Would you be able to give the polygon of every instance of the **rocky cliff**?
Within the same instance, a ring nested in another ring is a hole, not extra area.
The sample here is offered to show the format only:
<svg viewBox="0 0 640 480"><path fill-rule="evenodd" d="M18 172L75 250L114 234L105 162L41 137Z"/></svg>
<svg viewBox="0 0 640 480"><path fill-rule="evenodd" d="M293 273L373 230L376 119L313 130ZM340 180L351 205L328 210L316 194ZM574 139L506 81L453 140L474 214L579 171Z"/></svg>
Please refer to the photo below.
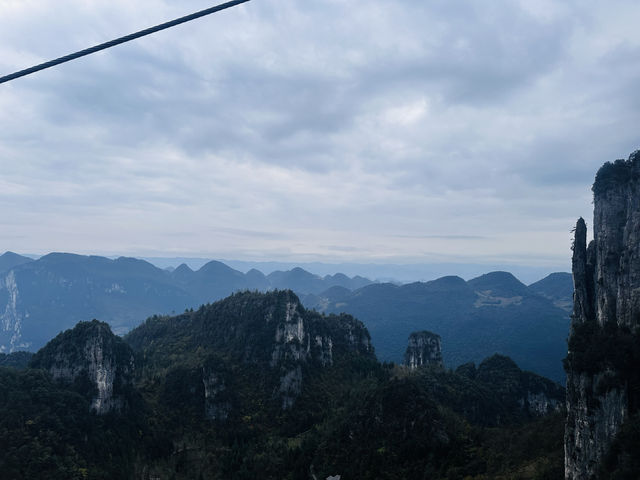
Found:
<svg viewBox="0 0 640 480"><path fill-rule="evenodd" d="M412 332L409 337L407 349L405 353L405 365L412 370L422 366L431 366L442 367L443 365L441 346L441 340L440 336L428 331Z"/></svg>
<svg viewBox="0 0 640 480"><path fill-rule="evenodd" d="M94 320L90 322L81 322L73 329L60 334L50 342L32 358L31 367L47 370L54 379L69 384L73 384L79 392L91 397L91 408L99 415L121 410L126 404L126 389L131 386L134 372L134 354L123 341L112 333L108 324Z"/></svg>
<svg viewBox="0 0 640 480"><path fill-rule="evenodd" d="M565 479L572 480L598 478L602 464L617 434L626 420L637 408L638 399L637 368L640 321L640 152L634 152L627 161L621 160L605 164L598 172L593 186L594 198L593 240L586 246L587 228L582 218L577 221L573 249L574 305L569 342L569 350L565 365L567 373L567 419L565 437Z"/></svg>
<svg viewBox="0 0 640 480"><path fill-rule="evenodd" d="M333 366L336 361L351 356L374 360L375 356L368 332L362 323L347 314L326 316L305 309L292 291L284 290L263 294L255 292L241 292L215 303L176 317L152 317L125 338L131 347L146 359L145 369L160 367L170 369L182 365L190 371L182 377L195 380L184 388L194 392L204 404L205 415L212 420L225 420L230 416L239 414L243 400L230 398L229 392L238 390L238 381L261 384L265 391L273 392L261 401L268 403L275 401L281 411L290 409L303 391L307 375ZM194 361L192 351L197 351L201 359ZM192 370L195 363L198 371Z"/></svg>
<svg viewBox="0 0 640 480"><path fill-rule="evenodd" d="M276 291L265 294L245 292L177 316L151 318L124 339L114 336L103 322L84 322L54 339L36 354L29 369L0 368L0 478L36 478L209 479L412 478L524 478L561 478L563 469L562 448L563 418L553 410L565 400L562 387L521 369L509 358L496 355L476 366L470 363L456 372L442 368L409 368L376 361L366 328L350 315L323 315L303 308L292 291ZM13 364L24 364L15 354L0 356Z"/></svg>

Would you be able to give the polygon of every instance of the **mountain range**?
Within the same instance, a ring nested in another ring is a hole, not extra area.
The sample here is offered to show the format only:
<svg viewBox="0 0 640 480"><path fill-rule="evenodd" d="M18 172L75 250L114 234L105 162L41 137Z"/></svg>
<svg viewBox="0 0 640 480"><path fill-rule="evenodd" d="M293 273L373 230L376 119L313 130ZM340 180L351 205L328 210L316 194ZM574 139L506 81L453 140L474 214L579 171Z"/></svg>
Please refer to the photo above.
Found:
<svg viewBox="0 0 640 480"><path fill-rule="evenodd" d="M454 372L439 365L405 366L377 362L366 327L349 315L324 315L304 308L293 291L276 291L267 293L243 292L176 316L153 316L122 338L114 335L104 321L82 322L55 337L31 358L21 355L6 364L29 362L26 369L0 367L0 464L3 478L90 479L291 479L520 478L524 479L559 478L562 471L562 409L565 389L551 381L521 369L508 357L494 355L477 365L467 364ZM440 343L429 346L437 358ZM422 337L437 338L423 331Z"/></svg>
<svg viewBox="0 0 640 480"><path fill-rule="evenodd" d="M508 272L492 272L468 281L452 275L429 282L418 282L404 285L386 284L371 284L353 292L336 286L318 295L308 295L301 297L306 306L327 313L348 312L363 322L369 330L378 356L381 360L396 361L401 358L410 332L425 329L438 333L448 348L443 354L445 366L454 367L469 361L478 362L495 352L511 357L522 367L558 381L564 381L562 362L567 350L566 342L570 317L569 311L573 289L571 275L567 273L554 274L527 287Z"/></svg>
<svg viewBox="0 0 640 480"><path fill-rule="evenodd" d="M97 256L86 256L64 253L52 253L35 260L8 252L0 257L0 353L22 349L37 350L58 333L82 321L97 318L108 322L117 334L124 334L151 315L175 313L213 302L239 290L263 290L292 288L302 294L318 293L337 285L347 288L359 288L372 282L362 277L350 278L340 274L320 277L298 268L286 272L276 271L266 276L257 270L251 270L245 274L217 261L211 261L195 272L184 263L172 271L159 269L146 261L124 257L113 259Z"/></svg>
<svg viewBox="0 0 640 480"><path fill-rule="evenodd" d="M0 352L38 349L57 334L79 322L95 318L108 322L117 334L125 334L151 315L176 313L218 300L236 291L290 289L297 293L306 307L329 313L348 313L363 321L371 333L373 344L379 358L386 361L401 361L408 336L413 331L426 329L440 334L448 347L444 355L445 364L452 368L469 361L477 362L494 353L509 355L526 368L559 381L563 379L561 360L566 352L566 338L569 320L567 308L571 305L572 282L570 274L554 274L528 287L506 272L495 272L466 282L458 277L445 277L429 282L417 282L405 285L374 283L363 277L349 277L339 273L322 277L298 268L287 271L276 271L266 275L255 269L243 273L217 261L209 262L196 271L184 264L172 270L160 269L143 260L121 257L116 259L60 253L52 253L35 260L8 252L0 257Z"/></svg>

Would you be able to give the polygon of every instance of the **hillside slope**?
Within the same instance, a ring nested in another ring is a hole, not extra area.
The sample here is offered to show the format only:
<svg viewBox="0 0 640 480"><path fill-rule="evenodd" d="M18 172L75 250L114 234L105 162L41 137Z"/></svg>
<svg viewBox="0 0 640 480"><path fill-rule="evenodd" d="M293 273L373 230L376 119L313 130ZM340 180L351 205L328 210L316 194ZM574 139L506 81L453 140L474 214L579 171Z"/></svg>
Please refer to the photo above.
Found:
<svg viewBox="0 0 640 480"><path fill-rule="evenodd" d="M567 311L556 306L553 300L545 297L520 282L508 272L493 272L466 282L458 277L445 277L429 282L420 282L399 286L392 284L373 284L351 292L335 289L329 290L318 296L305 298L308 307L331 313L347 312L362 320L369 330L379 358L389 361L401 362L407 336L411 331L426 330L438 333L447 347L443 354L446 367L454 367L470 361L477 362L495 353L510 356L525 368L558 381L564 381L562 361L566 354L566 341L570 316Z"/></svg>
<svg viewBox="0 0 640 480"><path fill-rule="evenodd" d="M295 479L340 477L368 479L381 478L556 478L562 467L561 387L534 374L522 371L507 357L491 357L477 367L469 365L457 372L428 367L409 368L376 362L367 331L359 321L347 315L325 316L305 309L291 291L279 291L266 294L244 292L176 317L152 317L126 337L127 346L100 321L84 322L63 333L38 352L27 370L0 368L0 463L7 478L99 479L122 478L193 479ZM104 385L102 373L114 380L110 408L102 410L95 399Z"/></svg>
<svg viewBox="0 0 640 480"><path fill-rule="evenodd" d="M275 287L261 272L253 270L245 274L216 261L209 262L196 271L183 264L171 272L157 268L146 261L123 257L114 260L103 257L56 253L49 254L35 261L7 252L0 259L0 354L20 350L37 350L62 330L70 328L78 322L99 318L109 323L116 333L123 334L140 324L145 318L155 314L173 314L221 299L236 291L249 290L264 291ZM360 286L371 282L360 278L350 279L342 275L329 276L322 278L298 269L291 272L281 272L276 286L297 290L309 291L308 285L297 282L301 277L313 282L316 290L325 290L335 285L353 284Z"/></svg>

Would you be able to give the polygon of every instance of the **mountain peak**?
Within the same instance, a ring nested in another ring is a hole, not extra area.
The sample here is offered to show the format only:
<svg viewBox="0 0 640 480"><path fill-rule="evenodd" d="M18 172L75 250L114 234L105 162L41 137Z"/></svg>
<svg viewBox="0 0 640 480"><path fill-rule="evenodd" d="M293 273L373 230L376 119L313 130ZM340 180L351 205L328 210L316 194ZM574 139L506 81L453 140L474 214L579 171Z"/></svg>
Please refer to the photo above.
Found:
<svg viewBox="0 0 640 480"><path fill-rule="evenodd" d="M277 290L267 293L241 292L201 308L195 312L171 318L163 317L152 318L126 336L126 340L135 349L143 352L144 356L169 368L197 350L203 357L214 356L242 365L248 369L247 375L259 374L269 385L268 390L275 392L283 410L291 408L301 392L305 382L303 375L310 368L322 368L333 364L335 359L355 354L368 358L374 358L369 334L363 324L347 315L326 317L304 308L296 294L290 290ZM228 384L234 383L232 378L226 378ZM174 358L169 364L167 358ZM180 346L180 351L176 350L176 345Z"/></svg>
<svg viewBox="0 0 640 480"><path fill-rule="evenodd" d="M174 273L192 273L194 272L187 264L183 263L182 262L174 271Z"/></svg>
<svg viewBox="0 0 640 480"><path fill-rule="evenodd" d="M53 378L66 383L81 385L87 381L94 387L79 393L93 396L91 403L92 408L99 415L121 410L126 404L126 398L121 394L125 385L131 385L134 367L133 353L123 340L113 334L108 324L95 320L88 322L80 322L75 327L60 334L35 354L31 362L32 367L48 370Z"/></svg>
<svg viewBox="0 0 640 480"><path fill-rule="evenodd" d="M17 266L27 263L33 262L33 259L15 253L10 251L8 251L0 256L0 272L8 271Z"/></svg>
<svg viewBox="0 0 640 480"><path fill-rule="evenodd" d="M480 276L468 281L468 283L475 291L491 292L491 296L509 297L520 296L524 296L528 294L527 286L521 282L511 273L503 271L495 271Z"/></svg>
<svg viewBox="0 0 640 480"><path fill-rule="evenodd" d="M555 272L540 280L529 285L529 290L535 293L553 301L556 306L570 312L572 310L574 285L573 284L573 277L571 273L563 272Z"/></svg>

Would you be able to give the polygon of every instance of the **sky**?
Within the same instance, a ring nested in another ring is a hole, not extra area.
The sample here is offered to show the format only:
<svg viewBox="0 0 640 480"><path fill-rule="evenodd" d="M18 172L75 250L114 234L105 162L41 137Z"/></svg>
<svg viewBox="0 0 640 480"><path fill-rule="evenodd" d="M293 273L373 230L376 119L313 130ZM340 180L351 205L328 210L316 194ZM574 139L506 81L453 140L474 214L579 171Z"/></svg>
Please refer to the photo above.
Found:
<svg viewBox="0 0 640 480"><path fill-rule="evenodd" d="M108 255L225 258L254 261L389 263L467 263L524 265L568 271L572 228L580 215L592 223L591 185L598 167L640 148L640 3L633 1L439 1L253 0L241 6L0 86L0 251L40 254L55 251ZM0 76L214 5L200 0L3 0L0 4Z"/></svg>

